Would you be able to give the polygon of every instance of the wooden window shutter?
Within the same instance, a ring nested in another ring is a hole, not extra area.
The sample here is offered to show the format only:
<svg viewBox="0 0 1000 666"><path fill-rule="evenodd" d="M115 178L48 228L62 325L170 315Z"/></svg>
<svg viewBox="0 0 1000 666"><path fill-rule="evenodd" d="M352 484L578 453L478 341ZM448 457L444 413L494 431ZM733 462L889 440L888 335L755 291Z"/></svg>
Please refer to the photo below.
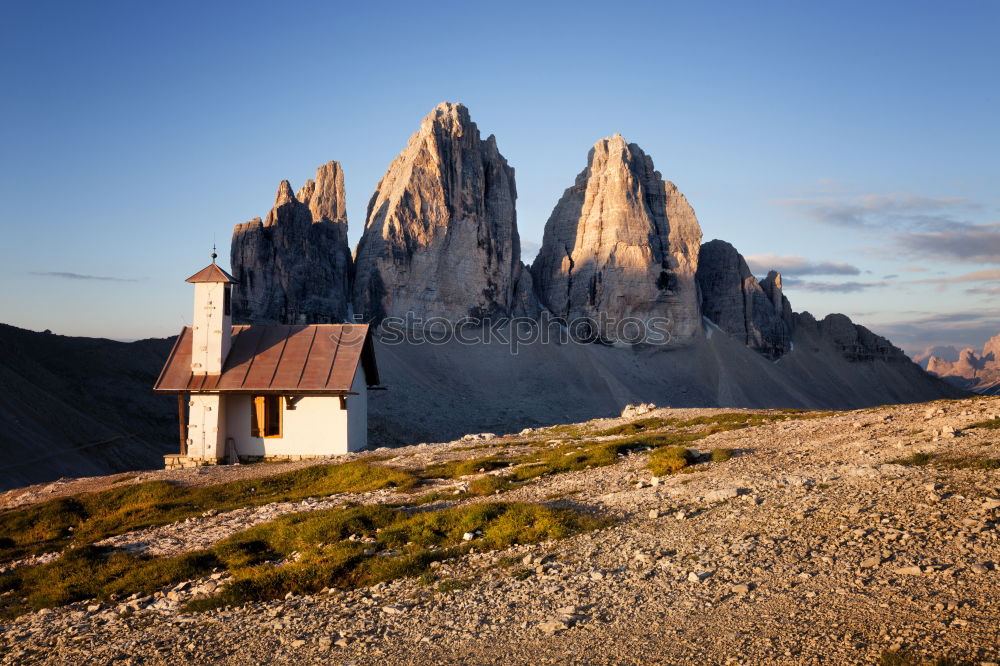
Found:
<svg viewBox="0 0 1000 666"><path fill-rule="evenodd" d="M253 402L251 432L251 436L256 437L264 437L265 410L266 408L264 396L253 396Z"/></svg>

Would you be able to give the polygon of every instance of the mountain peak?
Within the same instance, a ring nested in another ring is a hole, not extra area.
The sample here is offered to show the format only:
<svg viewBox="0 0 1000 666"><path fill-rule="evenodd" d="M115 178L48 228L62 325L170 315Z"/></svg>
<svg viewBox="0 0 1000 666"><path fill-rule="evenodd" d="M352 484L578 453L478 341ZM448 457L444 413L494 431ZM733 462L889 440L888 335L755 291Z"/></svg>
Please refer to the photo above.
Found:
<svg viewBox="0 0 1000 666"><path fill-rule="evenodd" d="M701 238L700 227L691 208L673 185L668 186L645 153L635 144L628 144L619 133L596 142L588 154L587 166L563 195L546 224L542 246L531 270L543 303L559 316L607 321L598 334L607 339L616 339L609 326L626 318L664 317L671 320L671 337L679 342L689 339L701 326L694 278Z"/></svg>
<svg viewBox="0 0 1000 666"><path fill-rule="evenodd" d="M483 140L465 105L443 102L424 118L419 129L389 167L371 199L364 233L356 251L354 298L355 311L376 322L388 316L442 317L454 321L467 316L479 317L511 311L520 268L520 245L516 227L514 171L497 149L495 138Z"/></svg>

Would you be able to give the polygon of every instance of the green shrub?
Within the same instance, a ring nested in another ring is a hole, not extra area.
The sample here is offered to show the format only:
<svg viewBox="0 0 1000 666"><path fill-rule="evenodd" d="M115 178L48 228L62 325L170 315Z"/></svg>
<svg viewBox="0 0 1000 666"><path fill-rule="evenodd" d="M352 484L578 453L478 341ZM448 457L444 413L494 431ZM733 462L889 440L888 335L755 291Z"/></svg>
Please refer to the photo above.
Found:
<svg viewBox="0 0 1000 666"><path fill-rule="evenodd" d="M671 446L667 447L659 448L651 452L649 466L654 475L659 476L664 476L677 473L694 462L695 458L694 454L688 449L682 446Z"/></svg>
<svg viewBox="0 0 1000 666"><path fill-rule="evenodd" d="M733 452L731 449L721 448L716 448L711 451L711 458L712 462L724 462L729 460L733 457Z"/></svg>
<svg viewBox="0 0 1000 666"><path fill-rule="evenodd" d="M923 466L928 464L934 458L931 454L920 452L911 455L905 458L897 459L890 461L892 464L896 464L910 466Z"/></svg>

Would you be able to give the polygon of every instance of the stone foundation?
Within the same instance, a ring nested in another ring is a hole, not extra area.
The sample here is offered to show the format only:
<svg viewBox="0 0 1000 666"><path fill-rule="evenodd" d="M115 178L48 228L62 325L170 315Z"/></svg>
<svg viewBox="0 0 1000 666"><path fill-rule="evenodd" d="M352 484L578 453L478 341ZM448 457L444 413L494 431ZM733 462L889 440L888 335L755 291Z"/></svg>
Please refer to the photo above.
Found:
<svg viewBox="0 0 1000 666"><path fill-rule="evenodd" d="M164 455L164 461L165 469L169 470L176 469L192 468L202 466L215 465L220 462L214 459L195 458L180 454L171 454L169 455Z"/></svg>
<svg viewBox="0 0 1000 666"><path fill-rule="evenodd" d="M192 468L203 466L226 464L223 460L190 457L180 454L164 455L164 465L166 470ZM239 456L239 462L244 464L264 462L290 462L325 458L329 456L305 455L273 455L271 456Z"/></svg>
<svg viewBox="0 0 1000 666"><path fill-rule="evenodd" d="M325 458L330 456L306 455L279 455L257 456L245 456L241 455L239 458L240 463L276 462L289 462Z"/></svg>

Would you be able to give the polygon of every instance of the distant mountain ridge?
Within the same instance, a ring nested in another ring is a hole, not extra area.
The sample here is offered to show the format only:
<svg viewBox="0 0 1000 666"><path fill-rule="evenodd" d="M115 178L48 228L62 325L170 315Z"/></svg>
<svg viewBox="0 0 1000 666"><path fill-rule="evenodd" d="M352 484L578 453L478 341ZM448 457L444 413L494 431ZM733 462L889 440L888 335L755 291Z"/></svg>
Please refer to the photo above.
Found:
<svg viewBox="0 0 1000 666"><path fill-rule="evenodd" d="M965 348L955 354L938 356L931 353L926 357L926 369L929 373L939 377L958 387L979 393L994 395L1000 394L1000 335L996 335L984 344L981 354L977 354L973 348ZM948 349L953 352L957 350L953 348Z"/></svg>

